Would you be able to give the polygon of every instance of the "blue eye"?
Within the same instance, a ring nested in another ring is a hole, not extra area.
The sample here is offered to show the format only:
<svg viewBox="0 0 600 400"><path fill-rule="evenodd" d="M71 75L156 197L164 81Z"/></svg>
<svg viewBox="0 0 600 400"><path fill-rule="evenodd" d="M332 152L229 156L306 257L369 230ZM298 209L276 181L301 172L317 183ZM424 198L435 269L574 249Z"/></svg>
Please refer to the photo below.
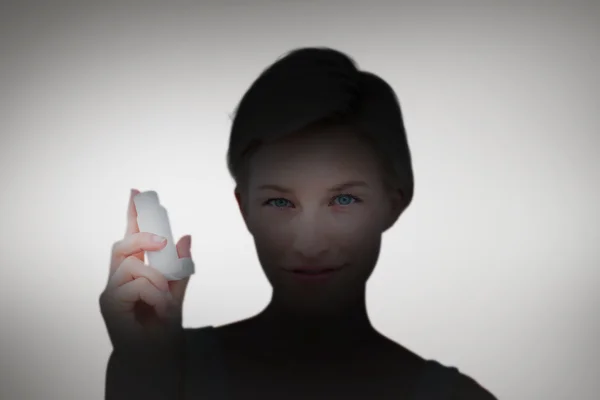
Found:
<svg viewBox="0 0 600 400"><path fill-rule="evenodd" d="M334 197L333 200L334 204L331 205L348 206L352 204L360 202L361 200L355 196L348 194L342 194ZM294 207L292 203L288 200L284 198L270 198L262 204L278 208Z"/></svg>
<svg viewBox="0 0 600 400"><path fill-rule="evenodd" d="M357 202L361 201L356 197L348 194L341 194L343 195L336 196L333 201L337 201L337 204L343 206L347 206L353 203L353 202Z"/></svg>
<svg viewBox="0 0 600 400"><path fill-rule="evenodd" d="M277 208L282 208L287 206L291 203L289 201L283 198L273 198L275 199L270 199L265 202L264 204L273 206Z"/></svg>

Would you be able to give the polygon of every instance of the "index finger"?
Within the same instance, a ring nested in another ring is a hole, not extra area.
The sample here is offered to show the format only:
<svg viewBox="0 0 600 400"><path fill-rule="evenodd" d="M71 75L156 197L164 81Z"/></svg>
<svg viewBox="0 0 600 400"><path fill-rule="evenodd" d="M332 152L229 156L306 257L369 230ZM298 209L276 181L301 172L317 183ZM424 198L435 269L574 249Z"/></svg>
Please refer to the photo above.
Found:
<svg viewBox="0 0 600 400"><path fill-rule="evenodd" d="M135 195L139 194L141 192L136 189L131 189L127 214L127 225L125 235L125 237L132 235L132 234L140 232L137 221L137 213L133 199Z"/></svg>

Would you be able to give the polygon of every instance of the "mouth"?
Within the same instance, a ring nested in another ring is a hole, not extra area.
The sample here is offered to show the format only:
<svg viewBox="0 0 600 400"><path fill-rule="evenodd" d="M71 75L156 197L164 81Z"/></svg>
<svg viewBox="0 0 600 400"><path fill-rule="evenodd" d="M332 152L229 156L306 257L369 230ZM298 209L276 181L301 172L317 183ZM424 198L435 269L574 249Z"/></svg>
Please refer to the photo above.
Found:
<svg viewBox="0 0 600 400"><path fill-rule="evenodd" d="M301 280L306 280L310 281L327 279L339 272L343 267L299 267L296 268L285 270L295 278Z"/></svg>

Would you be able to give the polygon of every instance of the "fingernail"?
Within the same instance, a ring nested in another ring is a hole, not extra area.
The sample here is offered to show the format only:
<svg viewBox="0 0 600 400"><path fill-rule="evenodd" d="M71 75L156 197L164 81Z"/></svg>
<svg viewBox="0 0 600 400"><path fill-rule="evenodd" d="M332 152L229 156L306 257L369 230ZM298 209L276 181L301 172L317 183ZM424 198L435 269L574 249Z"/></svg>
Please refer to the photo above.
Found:
<svg viewBox="0 0 600 400"><path fill-rule="evenodd" d="M153 236L152 240L159 243L165 242L167 239L164 237L157 235L153 235Z"/></svg>

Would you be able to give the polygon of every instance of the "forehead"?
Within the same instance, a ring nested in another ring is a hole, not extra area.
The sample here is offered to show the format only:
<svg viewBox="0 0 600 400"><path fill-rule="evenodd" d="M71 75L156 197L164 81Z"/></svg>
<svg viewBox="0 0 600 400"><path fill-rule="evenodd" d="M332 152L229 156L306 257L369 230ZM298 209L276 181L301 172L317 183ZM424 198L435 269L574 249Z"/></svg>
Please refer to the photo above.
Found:
<svg viewBox="0 0 600 400"><path fill-rule="evenodd" d="M305 131L294 134L261 146L253 156L248 164L250 183L262 183L266 180L296 180L321 178L340 179L352 178L369 180L379 177L380 171L376 153L372 147L354 131L348 128L329 128L317 130Z"/></svg>

